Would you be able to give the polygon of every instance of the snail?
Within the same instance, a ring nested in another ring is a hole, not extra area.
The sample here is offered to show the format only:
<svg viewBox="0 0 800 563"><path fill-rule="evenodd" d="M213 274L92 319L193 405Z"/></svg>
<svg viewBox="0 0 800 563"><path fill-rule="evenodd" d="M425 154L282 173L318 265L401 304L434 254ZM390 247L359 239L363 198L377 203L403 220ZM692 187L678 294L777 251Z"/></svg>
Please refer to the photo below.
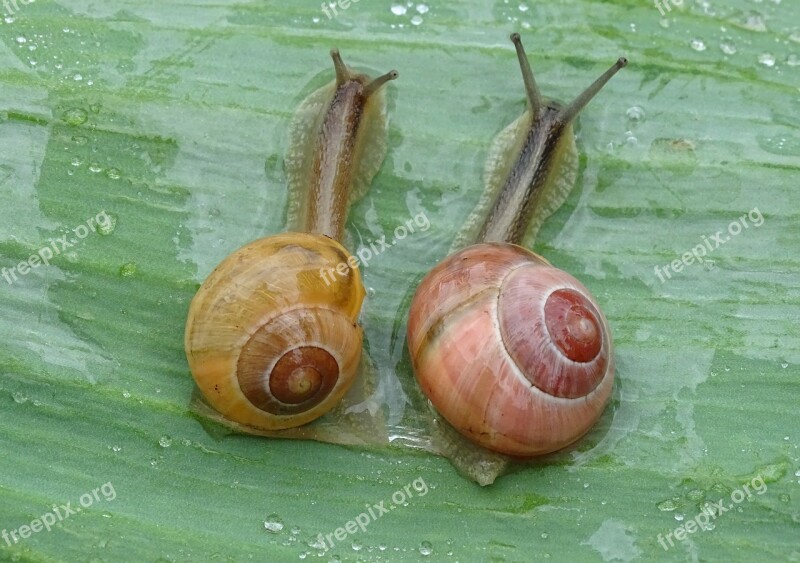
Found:
<svg viewBox="0 0 800 563"><path fill-rule="evenodd" d="M277 430L301 426L323 415L339 402L356 378L361 355L362 330L357 321L365 294L356 261L341 244L349 204L363 194L386 156L386 103L381 86L398 76L396 70L372 80L347 68L336 49L331 51L336 77L333 82L309 95L302 103L291 126L290 147L285 160L289 189L288 223L295 230L253 241L227 256L206 279L191 302L185 329L185 350L192 375L206 400L226 419L245 429Z"/></svg>
<svg viewBox="0 0 800 563"><path fill-rule="evenodd" d="M623 57L571 103L566 106L542 99L518 34L510 36L515 46L527 95L527 109L523 115L499 134L487 160L486 191L465 231L479 241L450 255L423 278L411 301L406 338L417 382L434 407L455 429L474 442L496 452L522 458L553 452L574 443L591 428L603 411L612 391L615 365L611 335L606 318L589 290L571 275L556 268L545 259L519 245L528 229L534 229L563 203L574 183L577 158L571 123L580 111L627 62Z"/></svg>

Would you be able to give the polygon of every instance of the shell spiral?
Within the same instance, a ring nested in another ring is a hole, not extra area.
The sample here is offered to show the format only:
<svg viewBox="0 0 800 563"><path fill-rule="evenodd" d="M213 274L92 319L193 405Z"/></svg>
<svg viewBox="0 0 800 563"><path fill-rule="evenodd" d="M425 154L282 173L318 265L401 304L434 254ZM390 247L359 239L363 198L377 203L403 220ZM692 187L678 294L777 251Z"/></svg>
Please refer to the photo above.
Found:
<svg viewBox="0 0 800 563"><path fill-rule="evenodd" d="M414 371L421 388L442 416L464 435L488 449L514 456L527 457L552 452L571 444L585 434L601 415L612 391L614 372L613 346L607 322L592 294L574 277L550 265L545 259L517 245L502 243L485 243L471 246L446 258L422 280L411 303L408 327L408 343Z"/></svg>
<svg viewBox="0 0 800 563"><path fill-rule="evenodd" d="M355 379L361 354L362 329L356 324L365 293L357 268L348 268L343 276L335 272L336 265L348 263L349 254L339 243L325 236L305 233L289 232L253 241L227 257L206 279L191 303L185 333L185 349L192 374L200 390L212 406L228 419L260 430L274 430L300 426L319 417L338 403Z"/></svg>

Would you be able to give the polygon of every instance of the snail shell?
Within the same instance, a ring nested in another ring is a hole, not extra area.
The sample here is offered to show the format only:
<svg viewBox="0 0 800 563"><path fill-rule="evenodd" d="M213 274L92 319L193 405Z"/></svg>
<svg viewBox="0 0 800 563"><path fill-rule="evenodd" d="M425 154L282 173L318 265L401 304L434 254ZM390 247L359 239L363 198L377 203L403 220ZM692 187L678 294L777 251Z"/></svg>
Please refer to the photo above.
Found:
<svg viewBox="0 0 800 563"><path fill-rule="evenodd" d="M274 430L298 426L319 417L339 402L355 378L361 353L362 333L357 321L365 293L358 270L353 267L346 276L336 276L328 283L322 281L319 269L348 260L349 254L339 243L325 236L303 233L289 232L253 241L228 256L205 281L191 303L185 333L185 345L190 368L200 390L213 407L227 418L261 430Z"/></svg>
<svg viewBox="0 0 800 563"><path fill-rule="evenodd" d="M591 294L578 280L549 264L544 258L512 244L487 243L473 245L446 258L423 279L412 301L408 325L408 344L417 381L434 406L457 430L478 444L500 453L526 457L552 452L573 443L588 431L601 414L609 398L614 380L613 348L607 321Z"/></svg>

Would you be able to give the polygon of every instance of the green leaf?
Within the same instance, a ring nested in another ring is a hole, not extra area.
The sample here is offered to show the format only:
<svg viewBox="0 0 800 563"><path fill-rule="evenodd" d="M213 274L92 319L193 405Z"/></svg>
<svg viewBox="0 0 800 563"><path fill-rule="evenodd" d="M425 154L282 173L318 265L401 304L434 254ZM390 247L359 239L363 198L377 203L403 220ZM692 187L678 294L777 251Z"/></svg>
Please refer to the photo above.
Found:
<svg viewBox="0 0 800 563"><path fill-rule="evenodd" d="M649 2L570 2L342 3L329 20L317 2L41 2L7 2L0 30L0 199L0 266L18 279L0 278L0 534L0 559L26 561L298 560L323 554L345 560L417 561L644 560L799 560L800 487L798 222L800 6L787 0L671 4L666 18ZM596 428L575 449L522 466L485 489L460 476L445 459L407 448L425 416L420 404L403 402L417 393L404 344L406 306L419 278L443 257L478 199L490 140L524 109L524 92L508 34L521 32L543 95L569 100L623 53L631 62L585 110L577 126L580 167L576 188L563 207L542 226L535 250L588 285L603 307L614 333L618 365L614 399ZM306 441L268 439L223 432L189 410L193 384L183 352L183 328L189 302L203 278L235 247L283 229L286 197L283 163L291 117L301 100L331 77L328 50L337 45L350 65L373 74L397 67L401 77L389 87L389 156L365 197L351 211L348 230L353 248L387 234L424 209L431 226L404 239L362 268L369 295L363 318L369 355L386 383L380 413L402 438L390 447L345 447ZM713 517L713 528L676 539L675 530L721 499L733 508ZM696 263L683 265L680 258L719 231L730 239ZM18 266L46 248L59 248L48 265ZM50 531L21 528L61 515ZM364 513L370 522L350 534L347 523ZM109 227L82 236L90 218ZM654 269L679 264L662 283ZM60 236L75 244L61 251Z"/></svg>

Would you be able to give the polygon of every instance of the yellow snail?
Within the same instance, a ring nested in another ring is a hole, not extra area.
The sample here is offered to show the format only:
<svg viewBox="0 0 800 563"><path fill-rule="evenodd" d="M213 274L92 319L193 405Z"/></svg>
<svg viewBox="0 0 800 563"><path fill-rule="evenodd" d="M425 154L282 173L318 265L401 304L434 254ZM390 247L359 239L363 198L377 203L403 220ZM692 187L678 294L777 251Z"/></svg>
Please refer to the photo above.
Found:
<svg viewBox="0 0 800 563"><path fill-rule="evenodd" d="M259 430L277 430L303 425L323 415L340 401L355 379L362 349L362 330L357 321L365 293L355 261L341 244L348 205L365 191L383 161L386 151L386 103L380 86L397 77L395 70L374 80L349 70L335 48L331 52L336 74L335 81L311 94L301 105L292 126L290 147L286 160L290 196L289 223L300 232L288 232L250 242L223 260L204 282L190 304L185 333L185 349L192 374L205 399L226 419Z"/></svg>
<svg viewBox="0 0 800 563"><path fill-rule="evenodd" d="M411 303L408 326L408 343L414 371L420 386L438 412L462 434L490 450L514 456L527 457L556 451L576 441L592 427L603 411L612 390L614 371L613 345L607 321L590 291L572 276L551 266L545 259L519 245L527 230L533 230L565 200L575 181L576 151L571 123L579 112L627 61L622 58L570 104L564 106L541 97L518 34L512 34L529 102L524 114L499 134L488 157L485 195L469 225L479 227L477 243L447 257L422 280ZM488 210L488 217L482 223L473 218ZM475 231L468 226L465 232L474 237Z"/></svg>

